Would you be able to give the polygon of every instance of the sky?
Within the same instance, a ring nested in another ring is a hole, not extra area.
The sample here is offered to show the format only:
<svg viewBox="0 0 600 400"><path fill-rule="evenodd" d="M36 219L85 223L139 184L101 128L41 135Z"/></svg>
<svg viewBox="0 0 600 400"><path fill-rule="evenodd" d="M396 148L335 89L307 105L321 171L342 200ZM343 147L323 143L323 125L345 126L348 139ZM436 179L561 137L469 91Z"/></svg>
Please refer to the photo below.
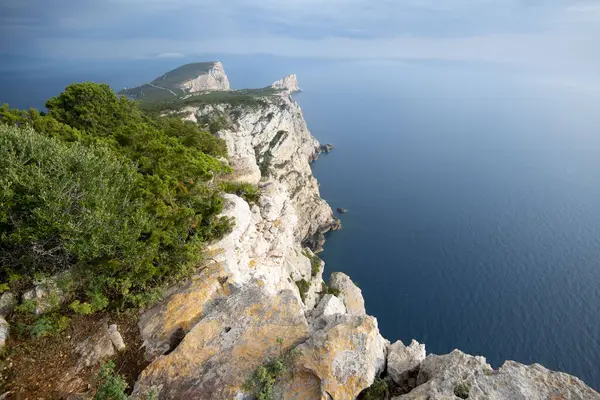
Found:
<svg viewBox="0 0 600 400"><path fill-rule="evenodd" d="M600 73L600 0L293 0L0 0L0 34L5 38L0 45L0 61L26 57L67 60L116 60L150 58L174 58L206 53L239 54L267 54L276 56L369 59L435 59L517 64L591 75Z"/></svg>

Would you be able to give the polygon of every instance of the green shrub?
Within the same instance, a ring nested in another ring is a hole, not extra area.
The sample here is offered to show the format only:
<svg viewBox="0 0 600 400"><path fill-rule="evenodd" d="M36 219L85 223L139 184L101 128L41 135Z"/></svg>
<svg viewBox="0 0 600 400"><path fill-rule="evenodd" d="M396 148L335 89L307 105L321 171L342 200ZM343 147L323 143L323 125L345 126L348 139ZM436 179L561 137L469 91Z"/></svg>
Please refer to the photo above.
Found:
<svg viewBox="0 0 600 400"><path fill-rule="evenodd" d="M299 290L300 295L303 302L305 301L306 297L307 294L310 288L310 283L304 279L301 279L295 282Z"/></svg>
<svg viewBox="0 0 600 400"><path fill-rule="evenodd" d="M333 288L328 285L324 283L323 283L322 287L321 292L323 295L328 294L335 295L333 296L339 297L340 294L340 290L338 289Z"/></svg>
<svg viewBox="0 0 600 400"><path fill-rule="evenodd" d="M94 309L92 305L86 302L82 303L78 300L74 300L69 306L70 309L77 314L84 315L88 315L93 313Z"/></svg>
<svg viewBox="0 0 600 400"><path fill-rule="evenodd" d="M249 204L253 204L257 203L260 198L260 192L257 186L250 183L229 181L225 181L220 183L221 188L224 192L238 195L248 202Z"/></svg>
<svg viewBox="0 0 600 400"><path fill-rule="evenodd" d="M469 396L472 386L470 382L463 381L458 383L457 383L454 388L454 395L462 399L467 399Z"/></svg>
<svg viewBox="0 0 600 400"><path fill-rule="evenodd" d="M385 400L389 399L389 390L387 381L376 376L374 383L370 386L362 391L357 398L359 400Z"/></svg>
<svg viewBox="0 0 600 400"><path fill-rule="evenodd" d="M115 370L115 366L114 362L110 361L101 366L97 378L101 382L95 396L95 400L127 400L128 396L124 393L128 386L123 376L116 373Z"/></svg>
<svg viewBox="0 0 600 400"><path fill-rule="evenodd" d="M273 388L278 378L280 378L288 372L291 365L292 365L295 355L294 350L281 355L274 359L270 360L257 368L246 382L243 388L245 391L254 394L258 400L274 400Z"/></svg>
<svg viewBox="0 0 600 400"><path fill-rule="evenodd" d="M30 336L36 338L40 338L60 333L67 329L72 321L67 317L58 313L51 313L53 314L48 314L38 317L31 317L19 320L21 321L17 323L17 332L23 336Z"/></svg>
<svg viewBox="0 0 600 400"><path fill-rule="evenodd" d="M0 281L16 277L17 286L24 287L36 272L51 274L68 268L74 271L73 289L79 299L90 304L94 311L108 307L138 306L154 298L167 282L189 274L200 260L204 243L220 238L231 229L231 220L217 216L223 209L222 191L210 182L221 174L230 172L230 168L214 157L227 155L224 142L190 124L172 118L154 119L145 115L134 102L116 96L107 86L87 82L71 85L60 95L47 101L48 116L34 110L22 111L0 106L0 174L0 273Z"/></svg>
<svg viewBox="0 0 600 400"><path fill-rule="evenodd" d="M313 277L317 276L320 271L322 262L321 258L318 255L309 253L309 251L305 250L304 249L303 254L303 255L309 259L311 263L311 276Z"/></svg>

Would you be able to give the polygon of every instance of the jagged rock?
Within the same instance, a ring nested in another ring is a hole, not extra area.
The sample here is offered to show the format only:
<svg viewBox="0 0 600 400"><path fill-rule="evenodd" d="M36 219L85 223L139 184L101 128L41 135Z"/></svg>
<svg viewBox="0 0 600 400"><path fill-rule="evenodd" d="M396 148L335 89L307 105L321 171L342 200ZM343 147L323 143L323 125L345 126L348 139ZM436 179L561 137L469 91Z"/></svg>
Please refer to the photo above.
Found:
<svg viewBox="0 0 600 400"><path fill-rule="evenodd" d="M578 400L589 400L600 399L600 395L578 379L565 373L553 372L537 364L526 366L509 360L499 369L495 372L483 357L476 357L465 354L456 349L452 353L440 356L430 355L421 364L417 382L418 386L409 393L395 398L404 400L415 399L456 399L455 393L460 393L462 397L468 394L468 399L476 400L480 399L499 400L547 400L551 399Z"/></svg>
<svg viewBox="0 0 600 400"><path fill-rule="evenodd" d="M108 330L108 334L111 341L113 345L117 351L123 351L126 347L125 343L120 333L117 329L117 324L113 324L109 326Z"/></svg>
<svg viewBox="0 0 600 400"><path fill-rule="evenodd" d="M297 355L294 362L292 376L282 382L278 382L276 391L286 399L326 399L327 395L336 400L348 400L355 399L360 392L372 384L375 378L384 368L387 342L379 333L376 318L369 316L347 315L335 315L330 318L326 327L316 332L304 343L298 346L294 351Z"/></svg>
<svg viewBox="0 0 600 400"><path fill-rule="evenodd" d="M338 314L346 314L346 308L342 301L337 297L330 294L326 294L321 300L317 306L312 312L311 314L313 318L324 317L329 317Z"/></svg>
<svg viewBox="0 0 600 400"><path fill-rule="evenodd" d="M8 322L1 316L0 317L0 351L5 345L6 341L9 337L10 329Z"/></svg>
<svg viewBox="0 0 600 400"><path fill-rule="evenodd" d="M210 90L223 91L230 90L230 86L227 75L225 73L222 63L217 61L213 65L206 74L200 75L192 79L183 82L178 86L183 90L192 93Z"/></svg>
<svg viewBox="0 0 600 400"><path fill-rule="evenodd" d="M115 325L108 326L107 320L105 320L98 324L98 328L97 332L76 346L75 351L80 357L77 363L76 372L84 368L96 365L102 360L111 357L116 353L115 350L119 351L124 349L125 345L122 338Z"/></svg>
<svg viewBox="0 0 600 400"><path fill-rule="evenodd" d="M284 90L286 92L291 93L300 92L301 90L298 83L296 74L291 74L275 82L271 86L272 88L280 90Z"/></svg>
<svg viewBox="0 0 600 400"><path fill-rule="evenodd" d="M195 275L187 282L168 291L166 299L142 314L138 323L146 351L146 357L150 361L170 350L174 336L179 329L187 333L205 314L208 307L220 298L230 294L230 288L228 282L228 275L219 263L214 263Z"/></svg>
<svg viewBox="0 0 600 400"><path fill-rule="evenodd" d="M0 297L0 316L6 316L12 312L14 308L17 304L17 299L14 293L10 292L4 292Z"/></svg>
<svg viewBox="0 0 600 400"><path fill-rule="evenodd" d="M426 357L425 345L419 343L415 340L413 340L409 346L405 346L401 341L397 341L388 347L387 369L388 374L397 385L404 386L408 384L409 374L411 371L415 370Z"/></svg>
<svg viewBox="0 0 600 400"><path fill-rule="evenodd" d="M71 277L70 272L66 271L37 283L35 287L25 292L22 297L23 301L35 301L35 314L39 315L58 309L67 299L67 294L63 289L71 283Z"/></svg>
<svg viewBox="0 0 600 400"><path fill-rule="evenodd" d="M339 291L340 292L339 296L345 305L348 313L350 314L365 315L366 313L362 292L347 275L339 272L337 272L332 274L329 282L330 287Z"/></svg>
<svg viewBox="0 0 600 400"><path fill-rule="evenodd" d="M295 346L307 338L308 326L300 303L291 291L286 290L274 295L268 295L260 281L253 281L222 301L206 316L195 325L172 352L156 359L141 375L135 386L133 399L145 399L147 394L154 390L160 399L231 399L243 397L243 385L257 367L263 364L270 357L276 356Z"/></svg>

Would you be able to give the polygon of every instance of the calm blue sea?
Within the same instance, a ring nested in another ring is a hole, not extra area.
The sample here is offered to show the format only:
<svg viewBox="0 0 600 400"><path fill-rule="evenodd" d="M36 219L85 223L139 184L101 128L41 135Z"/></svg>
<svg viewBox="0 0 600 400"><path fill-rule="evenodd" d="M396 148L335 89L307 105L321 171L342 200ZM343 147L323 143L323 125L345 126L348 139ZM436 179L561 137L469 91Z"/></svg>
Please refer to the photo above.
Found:
<svg viewBox="0 0 600 400"><path fill-rule="evenodd" d="M381 330L388 339L407 342L414 338L426 344L428 352L442 354L457 348L469 353L483 355L497 368L506 358L525 363L539 362L549 368L571 373L600 389L600 92L587 86L514 68L480 64L427 62L331 62L265 58L221 57L235 88L264 86L290 72L296 72L305 91L297 96L311 130L321 142L333 142L337 148L314 164L314 172L320 182L322 196L334 207L346 207L350 212L341 216L344 229L329 235L323 256L327 271L347 272L363 290L368 312L378 317ZM21 107L42 106L45 98L59 92L69 81L86 79L106 82L117 88L139 84L188 60L167 60L159 62L139 61L127 64L85 65L4 73L0 81L0 103L9 102Z"/></svg>

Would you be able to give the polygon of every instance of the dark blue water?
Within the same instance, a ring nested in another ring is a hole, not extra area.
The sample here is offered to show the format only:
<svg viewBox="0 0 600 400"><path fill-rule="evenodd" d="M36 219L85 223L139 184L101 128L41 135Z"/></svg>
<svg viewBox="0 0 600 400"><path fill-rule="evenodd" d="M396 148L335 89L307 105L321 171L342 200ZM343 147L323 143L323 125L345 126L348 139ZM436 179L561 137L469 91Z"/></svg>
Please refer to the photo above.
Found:
<svg viewBox="0 0 600 400"><path fill-rule="evenodd" d="M346 207L350 213L341 216L345 229L330 235L323 254L328 271L346 271L362 288L368 312L376 316L383 334L392 341L416 339L427 344L427 351L440 354L456 349L485 356L496 368L507 358L526 363L540 362L549 368L573 373L595 388L600 388L600 157L600 92L517 70L486 65L428 63L344 63L252 58L221 57L234 87L263 86L289 72L297 72L305 92L297 96L313 134L323 142L334 142L336 149L313 165L323 195L333 207ZM0 103L7 101L21 107L38 106L73 80L104 81L117 88L139 84L190 59L155 62L134 62L123 65L85 66L3 74L0 84Z"/></svg>

